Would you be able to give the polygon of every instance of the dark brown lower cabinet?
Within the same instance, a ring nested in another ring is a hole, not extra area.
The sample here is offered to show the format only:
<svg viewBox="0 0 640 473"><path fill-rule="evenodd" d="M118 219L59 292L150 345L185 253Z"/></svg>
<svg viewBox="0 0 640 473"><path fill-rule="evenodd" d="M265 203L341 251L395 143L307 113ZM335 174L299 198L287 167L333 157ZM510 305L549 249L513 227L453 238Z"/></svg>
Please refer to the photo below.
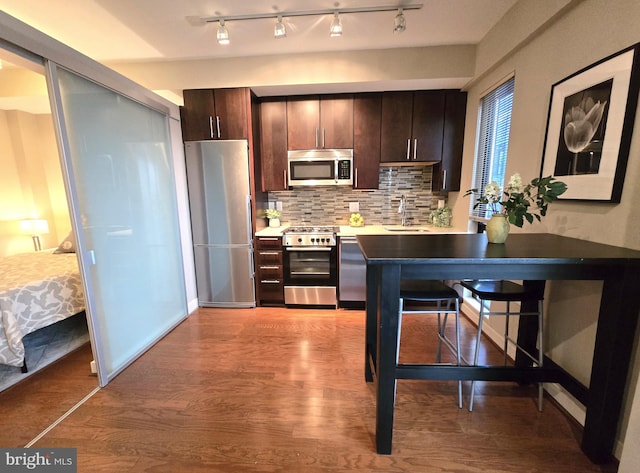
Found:
<svg viewBox="0 0 640 473"><path fill-rule="evenodd" d="M282 256L282 238L277 236L271 237L256 237L255 259L256 263L256 287L258 306L274 305L284 305L283 263Z"/></svg>

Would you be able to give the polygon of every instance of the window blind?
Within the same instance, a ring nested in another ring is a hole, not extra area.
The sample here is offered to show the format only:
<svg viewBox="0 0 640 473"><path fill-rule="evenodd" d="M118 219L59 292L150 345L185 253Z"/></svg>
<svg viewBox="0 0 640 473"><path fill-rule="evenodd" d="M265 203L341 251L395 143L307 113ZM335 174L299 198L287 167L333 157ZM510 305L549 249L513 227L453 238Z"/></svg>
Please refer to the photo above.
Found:
<svg viewBox="0 0 640 473"><path fill-rule="evenodd" d="M494 181L503 189L507 158L515 77L512 77L481 98L479 111L480 121L478 129L475 164L473 174L472 187L478 189L482 192L488 183ZM491 215L491 210L484 203L473 209L475 198L471 198L470 216L481 219L488 219Z"/></svg>

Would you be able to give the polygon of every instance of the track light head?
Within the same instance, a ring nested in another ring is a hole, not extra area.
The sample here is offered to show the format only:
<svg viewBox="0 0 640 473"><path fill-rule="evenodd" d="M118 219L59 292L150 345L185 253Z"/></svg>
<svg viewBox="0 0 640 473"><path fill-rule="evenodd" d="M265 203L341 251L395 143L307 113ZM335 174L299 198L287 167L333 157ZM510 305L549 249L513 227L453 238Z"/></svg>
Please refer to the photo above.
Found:
<svg viewBox="0 0 640 473"><path fill-rule="evenodd" d="M216 38L217 36L217 42L222 45L228 45L230 42L228 29L226 28L224 19L220 19L219 21L219 25L217 31Z"/></svg>
<svg viewBox="0 0 640 473"><path fill-rule="evenodd" d="M396 33L400 33L405 31L406 29L406 20L403 13L403 9L399 7L398 12L394 20L394 28L393 32Z"/></svg>
<svg viewBox="0 0 640 473"><path fill-rule="evenodd" d="M278 16L278 19L276 24L274 28L274 38L278 39L285 38L287 34L286 33L286 27L282 20L282 16Z"/></svg>
<svg viewBox="0 0 640 473"><path fill-rule="evenodd" d="M330 27L330 36L333 37L340 37L342 34L342 26L338 11L337 13L335 11L333 20Z"/></svg>

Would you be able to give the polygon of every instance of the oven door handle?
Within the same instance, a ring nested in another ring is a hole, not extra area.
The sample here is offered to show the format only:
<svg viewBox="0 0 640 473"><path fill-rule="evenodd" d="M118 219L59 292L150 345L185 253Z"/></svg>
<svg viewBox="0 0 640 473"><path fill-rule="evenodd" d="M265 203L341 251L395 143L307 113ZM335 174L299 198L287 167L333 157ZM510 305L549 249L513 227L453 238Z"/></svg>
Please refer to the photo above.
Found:
<svg viewBox="0 0 640 473"><path fill-rule="evenodd" d="M313 251L328 252L332 251L332 247L286 247L286 251L298 251L302 252Z"/></svg>

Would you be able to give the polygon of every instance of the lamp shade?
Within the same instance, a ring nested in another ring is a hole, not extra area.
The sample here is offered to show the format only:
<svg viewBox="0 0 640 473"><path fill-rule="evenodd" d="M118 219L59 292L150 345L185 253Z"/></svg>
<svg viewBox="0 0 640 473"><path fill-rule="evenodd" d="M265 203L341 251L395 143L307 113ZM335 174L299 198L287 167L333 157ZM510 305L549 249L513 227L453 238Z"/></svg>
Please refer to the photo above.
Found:
<svg viewBox="0 0 640 473"><path fill-rule="evenodd" d="M30 235L40 235L49 233L49 229L47 220L43 219L25 219L20 221L20 227L23 234Z"/></svg>

